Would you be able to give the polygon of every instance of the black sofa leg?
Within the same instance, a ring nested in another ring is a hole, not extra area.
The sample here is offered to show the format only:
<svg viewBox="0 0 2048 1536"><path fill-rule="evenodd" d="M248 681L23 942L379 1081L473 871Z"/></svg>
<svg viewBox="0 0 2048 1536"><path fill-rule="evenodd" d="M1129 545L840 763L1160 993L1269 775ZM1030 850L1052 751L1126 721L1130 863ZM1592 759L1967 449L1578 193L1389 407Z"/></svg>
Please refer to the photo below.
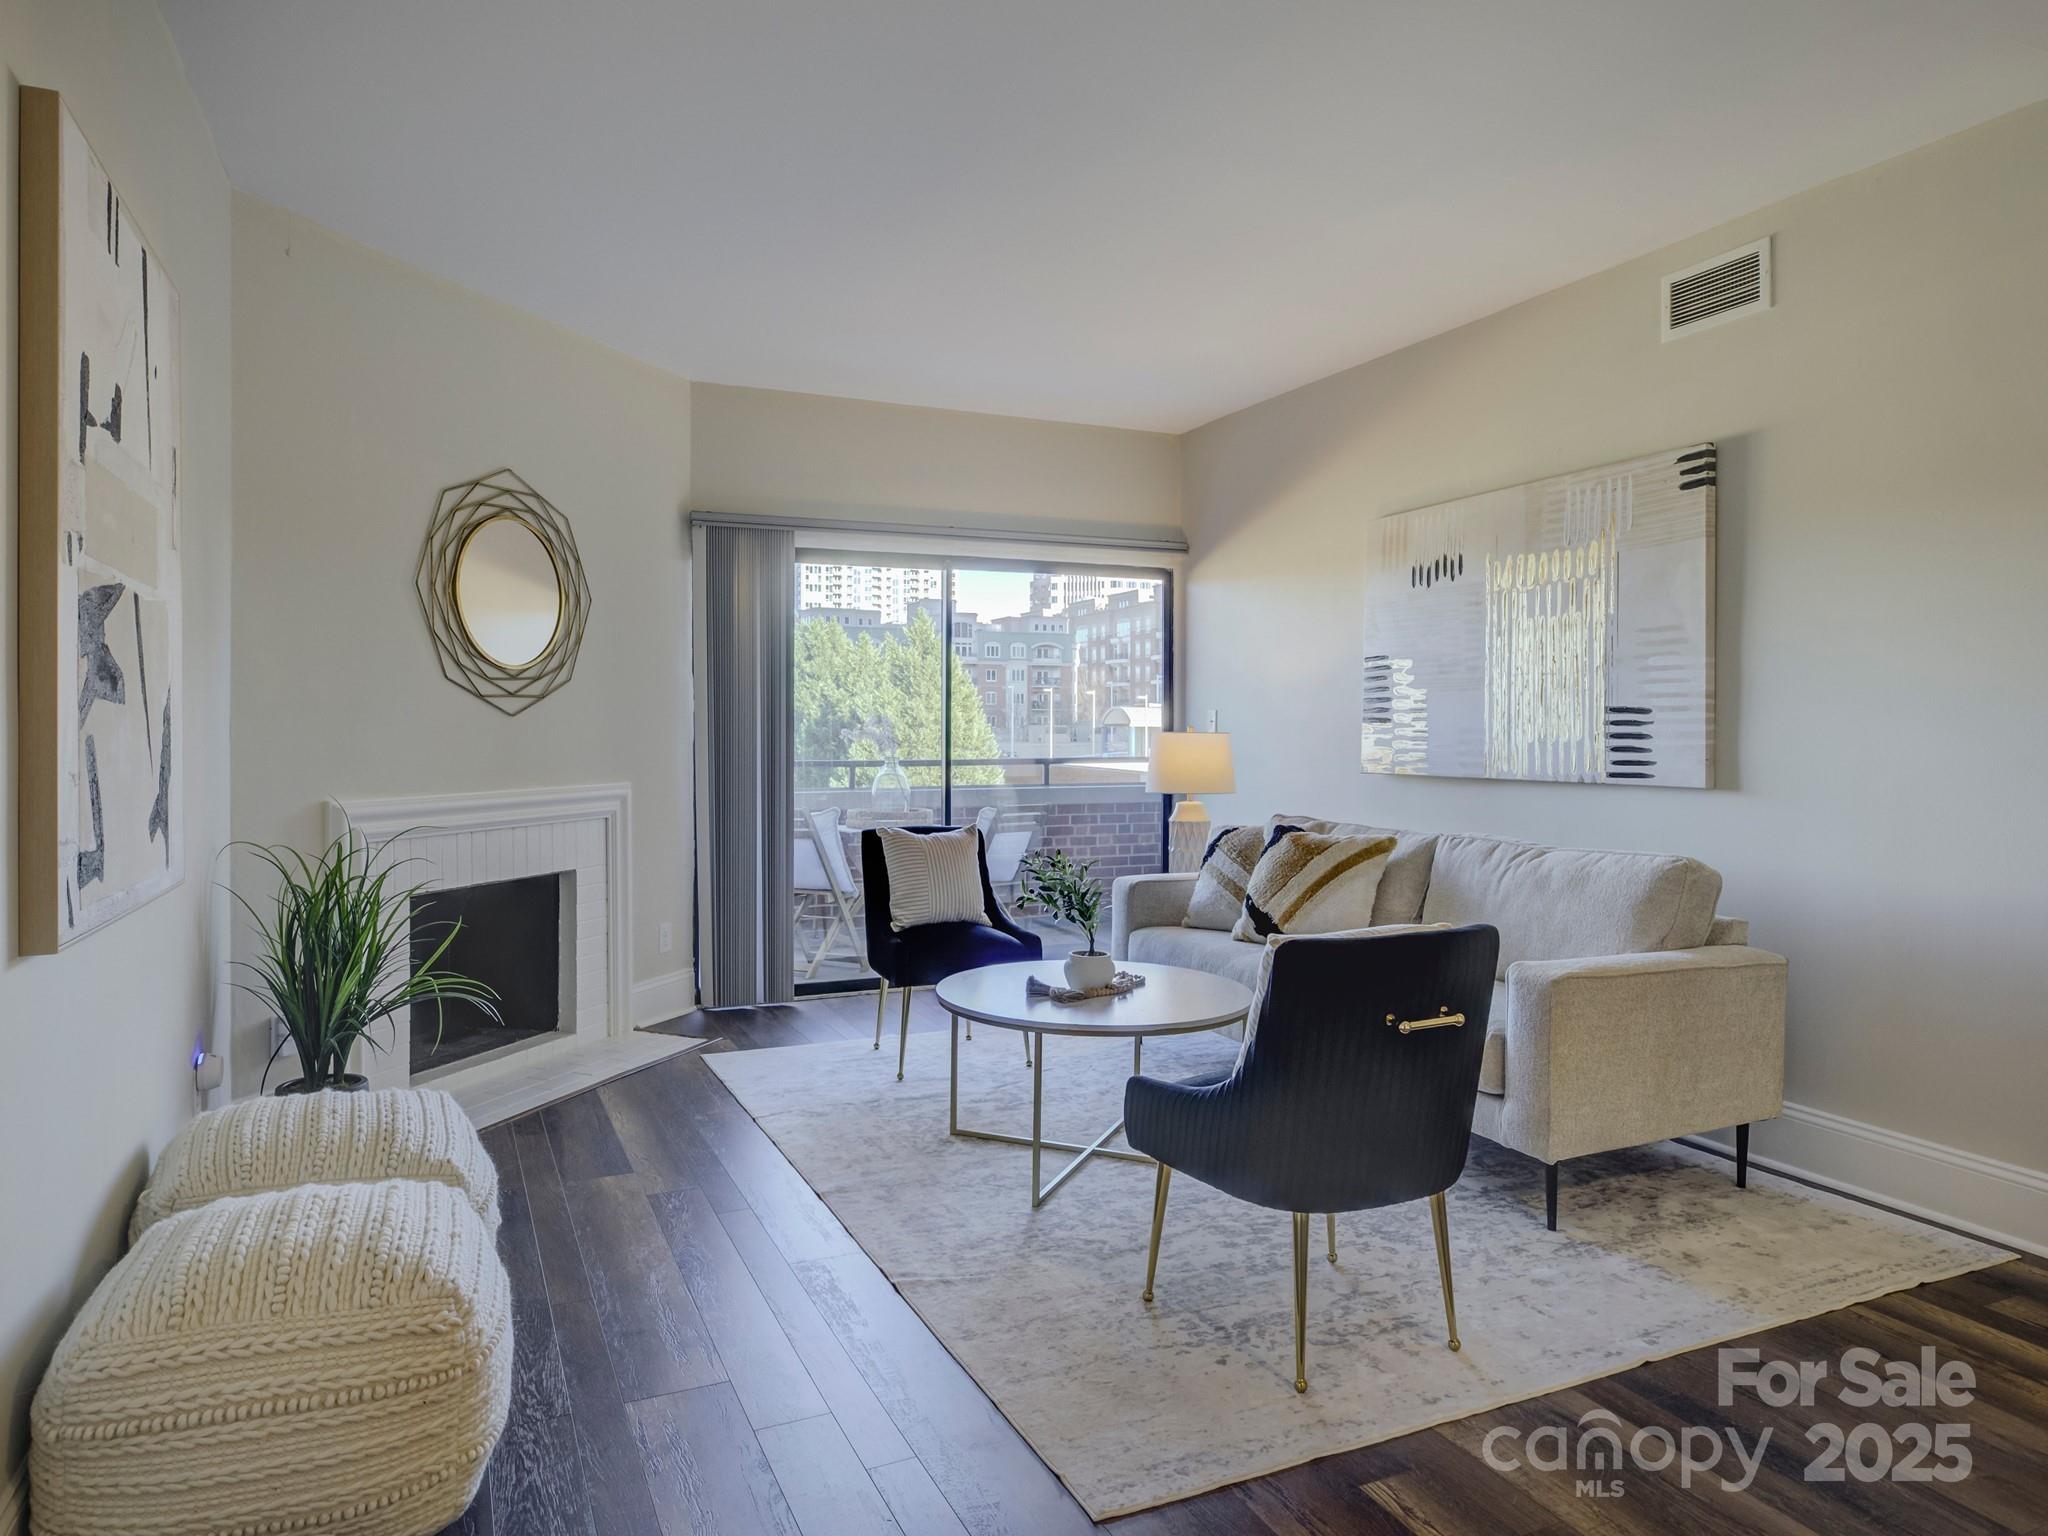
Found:
<svg viewBox="0 0 2048 1536"><path fill-rule="evenodd" d="M1735 1127L1735 1147L1736 1183L1738 1188L1747 1188L1747 1176L1750 1126L1747 1122Z"/></svg>
<svg viewBox="0 0 2048 1536"><path fill-rule="evenodd" d="M1545 1166L1547 1228L1554 1233L1557 1229L1557 1213L1559 1166L1556 1162Z"/></svg>

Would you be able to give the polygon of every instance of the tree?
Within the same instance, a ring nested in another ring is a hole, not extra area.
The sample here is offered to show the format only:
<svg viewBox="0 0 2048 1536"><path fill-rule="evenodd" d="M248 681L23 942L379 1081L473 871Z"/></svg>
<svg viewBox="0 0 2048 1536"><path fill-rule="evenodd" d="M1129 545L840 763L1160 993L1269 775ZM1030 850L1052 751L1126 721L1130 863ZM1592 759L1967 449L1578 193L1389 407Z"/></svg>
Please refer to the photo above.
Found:
<svg viewBox="0 0 2048 1536"><path fill-rule="evenodd" d="M953 753L955 760L998 757L1000 745L965 666L942 638L930 615L920 610L901 631L892 626L878 641L872 634L855 635L826 617L799 619L794 648L795 745L798 761L817 765L797 769L798 789L862 787L863 779L849 786L845 772L827 766L839 759L883 759L891 749L899 753L912 785L930 787L940 783L944 706L940 666L950 666L953 704ZM989 765L955 769L955 785L1003 783L1002 769Z"/></svg>

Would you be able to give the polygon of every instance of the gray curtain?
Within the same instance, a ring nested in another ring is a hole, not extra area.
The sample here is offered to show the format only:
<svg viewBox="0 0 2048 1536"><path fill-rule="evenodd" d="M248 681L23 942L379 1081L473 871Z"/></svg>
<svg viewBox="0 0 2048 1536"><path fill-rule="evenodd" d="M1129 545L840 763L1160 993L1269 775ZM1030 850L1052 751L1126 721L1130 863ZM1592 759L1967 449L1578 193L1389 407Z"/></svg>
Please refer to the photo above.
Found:
<svg viewBox="0 0 2048 1536"><path fill-rule="evenodd" d="M792 669L796 535L789 528L714 526L704 527L708 783L711 825L705 831L708 879L701 898L709 916L704 1002L713 1007L788 1001L794 997L792 855L794 804Z"/></svg>

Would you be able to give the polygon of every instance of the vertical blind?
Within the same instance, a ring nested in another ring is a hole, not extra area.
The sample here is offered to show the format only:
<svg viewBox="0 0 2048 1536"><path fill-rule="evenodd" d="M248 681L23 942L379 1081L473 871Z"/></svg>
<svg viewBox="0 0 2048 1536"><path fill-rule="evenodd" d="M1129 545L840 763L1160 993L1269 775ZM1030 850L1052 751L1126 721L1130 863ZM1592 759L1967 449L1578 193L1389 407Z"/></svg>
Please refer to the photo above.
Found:
<svg viewBox="0 0 2048 1536"><path fill-rule="evenodd" d="M795 533L787 527L705 526L706 768L709 787L707 963L701 981L707 1007L790 1001L794 995L792 924L792 818L794 799L792 717Z"/></svg>

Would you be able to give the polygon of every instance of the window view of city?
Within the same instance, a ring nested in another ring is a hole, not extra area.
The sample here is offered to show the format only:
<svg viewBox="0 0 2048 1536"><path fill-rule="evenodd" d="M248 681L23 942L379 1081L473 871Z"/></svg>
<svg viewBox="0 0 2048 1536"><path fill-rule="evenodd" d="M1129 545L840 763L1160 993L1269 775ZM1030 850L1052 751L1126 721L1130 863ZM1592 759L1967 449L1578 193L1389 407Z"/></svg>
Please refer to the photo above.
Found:
<svg viewBox="0 0 2048 1536"><path fill-rule="evenodd" d="M1018 908L1021 859L1033 851L1056 848L1093 863L1103 879L1163 867L1159 800L1143 790L1152 735L1166 726L1166 593L1164 579L1081 569L1009 570L804 560L798 564L795 657L795 854L797 975L800 988L866 978L858 833L879 824L980 826L996 893L1017 918L1043 927L1049 957L1073 946L1073 939Z"/></svg>

